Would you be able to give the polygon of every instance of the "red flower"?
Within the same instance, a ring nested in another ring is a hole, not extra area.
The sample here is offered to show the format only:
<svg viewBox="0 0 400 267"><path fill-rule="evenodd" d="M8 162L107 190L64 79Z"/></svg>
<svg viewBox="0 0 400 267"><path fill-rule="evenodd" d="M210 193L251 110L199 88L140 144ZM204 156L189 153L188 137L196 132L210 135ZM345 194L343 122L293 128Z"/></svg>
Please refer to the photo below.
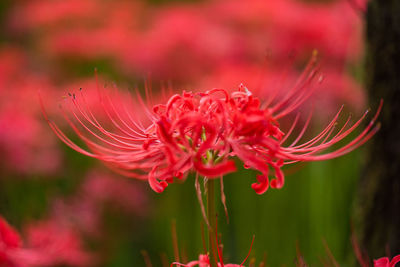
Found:
<svg viewBox="0 0 400 267"><path fill-rule="evenodd" d="M70 227L65 226L55 220L46 220L27 226L27 245L30 257L26 255L24 260L21 254L21 258L25 261L19 261L24 263L29 262L29 266L52 266L62 264L73 266L91 266L95 260L91 254L84 250L81 238L75 230Z"/></svg>
<svg viewBox="0 0 400 267"><path fill-rule="evenodd" d="M210 263L209 256L207 255L200 255L199 258L200 259L196 261L192 261L186 264L183 264L175 262L171 264L171 267L174 266L193 267L197 266L202 267L210 267ZM224 264L221 262L222 263L217 263L217 266L220 267L243 267L243 265L231 264Z"/></svg>
<svg viewBox="0 0 400 267"><path fill-rule="evenodd" d="M388 257L383 257L376 260L374 260L374 267L393 267L397 264L396 263L400 262L400 255L397 255L390 261Z"/></svg>
<svg viewBox="0 0 400 267"><path fill-rule="evenodd" d="M311 64L295 86L284 98L277 102L270 99L262 102L241 84L239 90L230 94L222 89L214 89L201 93L185 92L173 95L165 104L155 105L151 111L139 96L136 104L129 105L119 96L113 96L105 90L100 90L100 101L114 129L112 131L94 115L81 92L79 97L72 93L66 101L71 116L65 116L70 125L91 151L83 149L70 140L52 121L48 120L49 124L62 141L79 152L101 160L120 173L128 176L147 180L154 191L161 192L176 178L181 179L191 170L209 178L219 177L237 170L232 157L238 157L246 167L260 171L261 175L257 176L258 182L251 185L258 195L264 193L270 185L274 188L281 188L284 183L284 175L281 169L283 165L301 161L313 161L331 159L348 153L361 145L374 135L378 128L373 126L381 107L369 124L356 138L332 152L322 153L342 140L356 129L365 117L366 113L352 126L348 127L350 119L334 134L334 131L341 109L322 132L310 140L301 144L297 144L306 130L310 117L298 136L290 145L284 145L298 122L298 115L287 133L281 130L278 120L297 109L311 94L313 90L307 90L317 73ZM274 171L276 178L269 182L270 169ZM143 113L147 115L147 123L140 119Z"/></svg>

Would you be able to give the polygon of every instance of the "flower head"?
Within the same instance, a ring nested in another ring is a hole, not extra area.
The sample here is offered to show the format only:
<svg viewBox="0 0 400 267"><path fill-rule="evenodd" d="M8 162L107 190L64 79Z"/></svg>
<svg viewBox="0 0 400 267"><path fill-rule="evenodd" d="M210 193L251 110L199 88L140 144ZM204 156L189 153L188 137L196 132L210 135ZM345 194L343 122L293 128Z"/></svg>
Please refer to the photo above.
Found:
<svg viewBox="0 0 400 267"><path fill-rule="evenodd" d="M269 186L280 189L284 183L284 175L281 168L285 165L301 161L314 161L334 158L346 154L366 142L378 129L374 124L382 104L368 126L356 138L332 152L322 153L346 137L360 125L367 112L356 122L349 127L350 118L335 132L335 128L342 108L323 131L309 141L299 144L310 120L310 115L300 133L290 145L285 144L299 120L298 114L295 118L291 128L285 132L280 128L279 120L297 109L312 93L312 84L317 72L312 61L292 90L282 100L274 101L274 95L268 100L262 101L256 97L244 86L240 85L238 90L230 93L223 89L214 89L204 92L185 92L171 96L165 104L154 105L152 109L138 94L136 103L127 104L120 95L112 96L109 91L98 88L101 102L105 113L112 125L113 131L98 120L89 107L82 92L78 96L72 94L65 100L69 111L64 113L66 119L77 134L88 146L89 150L85 150L74 143L59 129L55 123L47 119L50 125L61 140L74 149L86 155L100 159L116 171L128 176L147 180L154 191L161 192L176 178L181 179L190 171L194 171L208 178L220 177L237 169L232 158L237 157L243 162L245 167L257 170L261 173L251 187L259 194L265 193ZM270 170L274 171L275 178L269 181Z"/></svg>

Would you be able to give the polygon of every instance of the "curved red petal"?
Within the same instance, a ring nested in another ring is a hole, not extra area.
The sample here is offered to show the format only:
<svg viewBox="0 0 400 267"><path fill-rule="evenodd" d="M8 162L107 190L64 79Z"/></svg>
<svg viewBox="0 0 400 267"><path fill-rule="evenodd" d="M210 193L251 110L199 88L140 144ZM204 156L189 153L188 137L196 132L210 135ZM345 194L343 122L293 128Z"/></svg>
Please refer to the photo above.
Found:
<svg viewBox="0 0 400 267"><path fill-rule="evenodd" d="M258 175L257 177L258 183L253 183L251 186L256 193L261 195L262 194L263 194L268 190L269 186L269 180L267 175Z"/></svg>
<svg viewBox="0 0 400 267"><path fill-rule="evenodd" d="M8 247L12 248L16 248L21 246L21 240L19 235L17 231L11 226L7 223L5 219L0 216L0 244L3 243Z"/></svg>
<svg viewBox="0 0 400 267"><path fill-rule="evenodd" d="M396 264L396 263L400 262L400 255L396 255L398 256L393 257L391 261L390 262L390 267L394 267Z"/></svg>
<svg viewBox="0 0 400 267"><path fill-rule="evenodd" d="M216 165L206 165L197 160L192 164L194 164L195 170L199 172L199 174L200 174L209 178L219 177L235 171L236 171L236 167L234 161L227 161L220 163Z"/></svg>
<svg viewBox="0 0 400 267"><path fill-rule="evenodd" d="M376 260L374 260L374 267L389 267L389 258L387 257L384 257L380 258Z"/></svg>

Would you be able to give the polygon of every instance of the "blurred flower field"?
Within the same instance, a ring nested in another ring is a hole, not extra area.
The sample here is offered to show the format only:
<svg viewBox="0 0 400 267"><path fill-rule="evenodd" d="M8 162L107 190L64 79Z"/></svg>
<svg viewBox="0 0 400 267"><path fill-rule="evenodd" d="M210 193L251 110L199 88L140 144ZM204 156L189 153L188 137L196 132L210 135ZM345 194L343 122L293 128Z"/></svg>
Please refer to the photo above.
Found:
<svg viewBox="0 0 400 267"><path fill-rule="evenodd" d="M0 162L0 215L5 219L0 221L0 266L152 266L168 266L175 261L186 263L197 259L204 252L202 236L205 226L195 187L195 173L191 172L184 178L169 186L160 194L153 191L147 183L120 175L98 161L75 152L58 139L46 121L46 115L76 144L85 146L68 125L68 100L84 94L86 103L94 113L106 118L97 91L99 87L113 95L117 87L124 99L138 91L145 99L147 87L152 91L152 103L159 104L166 99L165 93L202 92L216 88L232 93L242 84L260 99L285 98L296 84L310 58L318 51L318 82L309 86L314 92L300 108L298 120L304 125L312 113L312 120L302 140L308 140L322 131L344 103L344 114L353 113L355 122L367 108L367 97L361 85L363 56L363 20L349 0L322 1L290 0L269 1L263 0L198 0L194 1L140 0L16 0L0 2ZM354 198L362 164L364 147L342 157L325 162L299 163L282 168L286 178L285 186L280 190L271 188L262 195L255 194L251 186L258 172L244 168L242 163L236 161L237 171L223 177L229 220L225 215L224 206L217 197L220 237L225 261L240 263L248 254L253 234L255 238L246 266L294 266L300 255L311 266L329 266L331 252L340 266L353 266L356 261L351 241ZM296 114L291 114L282 123L282 129L287 132ZM134 106L134 117L143 118L146 111ZM41 110L39 97L43 103L47 115ZM177 233L177 244L173 240L175 228ZM178 244L180 258L174 249ZM347 140L357 138L355 132ZM341 143L330 150L340 149ZM338 123L345 123L345 115Z"/></svg>

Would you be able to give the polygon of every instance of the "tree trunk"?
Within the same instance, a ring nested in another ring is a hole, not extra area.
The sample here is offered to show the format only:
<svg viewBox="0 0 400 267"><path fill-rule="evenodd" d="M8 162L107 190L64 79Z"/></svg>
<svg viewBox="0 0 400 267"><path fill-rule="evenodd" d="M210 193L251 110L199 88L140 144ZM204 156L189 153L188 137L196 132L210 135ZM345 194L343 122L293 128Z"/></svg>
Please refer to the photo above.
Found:
<svg viewBox="0 0 400 267"><path fill-rule="evenodd" d="M357 216L356 220L362 247L366 248L368 255L374 259L385 256L391 256L400 254L400 0L371 0L368 6L366 17L367 22L366 33L367 48L366 77L366 85L369 93L371 106L375 111L380 99L384 98L384 107L379 119L382 126L378 133L370 142L370 148L360 186L360 192L357 207ZM392 255L387 255L387 247Z"/></svg>

